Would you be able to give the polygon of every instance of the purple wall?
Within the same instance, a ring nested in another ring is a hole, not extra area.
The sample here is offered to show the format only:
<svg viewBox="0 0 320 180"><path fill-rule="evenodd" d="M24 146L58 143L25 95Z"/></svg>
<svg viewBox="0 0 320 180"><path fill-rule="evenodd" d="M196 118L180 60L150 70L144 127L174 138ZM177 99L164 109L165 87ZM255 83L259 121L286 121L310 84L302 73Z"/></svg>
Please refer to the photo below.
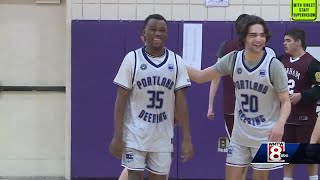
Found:
<svg viewBox="0 0 320 180"><path fill-rule="evenodd" d="M108 146L111 140L113 132L113 109L116 92L116 87L112 82L126 53L133 49L139 48L142 44L140 37L143 22L115 21L72 21L72 118L71 177L118 177L121 171L120 160L111 157L108 151ZM170 177L188 179L224 179L225 153L217 152L217 139L222 136L226 136L222 112L222 98L218 95L215 101L216 120L210 121L206 119L209 89L209 83L198 85L193 83L192 87L187 90L187 94L190 116L191 131L194 143L195 153L192 160L182 165L180 159L180 130L176 129L175 159L172 165ZM202 69L211 65L215 62L215 54L222 41L234 37L233 23L227 22L203 22L203 29ZM317 35L316 29L320 28L320 23L308 23L269 22L272 37L268 45L281 54L282 50L283 35L287 28L296 25L305 29L308 37L307 45L320 45L320 39ZM169 22L169 38L167 44L168 48L182 55L182 44L183 22ZM282 171L278 170L271 173L270 179L282 179ZM299 168L299 174L296 179L307 179L305 168ZM222 88L220 87L218 93L222 95Z"/></svg>

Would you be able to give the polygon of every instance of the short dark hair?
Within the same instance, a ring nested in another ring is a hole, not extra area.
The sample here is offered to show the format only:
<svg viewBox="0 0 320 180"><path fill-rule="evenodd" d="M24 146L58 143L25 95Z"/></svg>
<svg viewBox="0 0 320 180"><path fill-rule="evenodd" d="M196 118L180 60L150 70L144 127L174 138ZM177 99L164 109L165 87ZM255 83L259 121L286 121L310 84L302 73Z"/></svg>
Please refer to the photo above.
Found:
<svg viewBox="0 0 320 180"><path fill-rule="evenodd" d="M248 14L243 14L239 15L235 22L235 29L237 34L239 34L241 22L243 19L249 16Z"/></svg>
<svg viewBox="0 0 320 180"><path fill-rule="evenodd" d="M167 24L167 20L161 15L159 14L152 14L150 15L145 19L143 28L144 30L150 19L164 20Z"/></svg>
<svg viewBox="0 0 320 180"><path fill-rule="evenodd" d="M285 35L292 37L295 41L299 40L301 41L301 45L305 50L306 46L305 39L306 38L305 31L297 27L293 27L293 28L287 31L286 31L284 35L287 36Z"/></svg>
<svg viewBox="0 0 320 180"><path fill-rule="evenodd" d="M250 15L241 20L241 25L239 29L238 39L239 43L239 46L244 48L245 46L245 39L248 33L249 27L256 24L259 24L263 26L264 32L266 36L266 42L268 42L271 37L271 34L268 28L267 22L265 21L260 17L254 15Z"/></svg>

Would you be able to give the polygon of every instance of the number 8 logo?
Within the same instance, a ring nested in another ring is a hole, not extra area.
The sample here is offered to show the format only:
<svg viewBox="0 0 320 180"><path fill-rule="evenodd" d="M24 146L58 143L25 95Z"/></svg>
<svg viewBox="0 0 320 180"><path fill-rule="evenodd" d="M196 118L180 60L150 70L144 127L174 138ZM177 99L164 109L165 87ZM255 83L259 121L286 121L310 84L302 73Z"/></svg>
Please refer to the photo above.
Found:
<svg viewBox="0 0 320 180"><path fill-rule="evenodd" d="M273 146L270 148L270 152L271 152L269 156L269 159L273 161L280 161L282 160L281 155L282 148L281 148L278 146Z"/></svg>

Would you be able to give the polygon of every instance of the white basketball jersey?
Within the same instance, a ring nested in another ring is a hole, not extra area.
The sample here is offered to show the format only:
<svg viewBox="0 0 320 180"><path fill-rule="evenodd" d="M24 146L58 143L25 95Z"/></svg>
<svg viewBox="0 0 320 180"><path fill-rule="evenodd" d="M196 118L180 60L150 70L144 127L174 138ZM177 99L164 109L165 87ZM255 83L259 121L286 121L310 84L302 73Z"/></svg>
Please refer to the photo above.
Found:
<svg viewBox="0 0 320 180"><path fill-rule="evenodd" d="M269 68L273 57L266 52L262 61L254 67L250 69L244 64L244 50L237 52L235 64L234 66L233 79L235 85L236 105L235 104L234 126L231 139L232 138L235 143L245 146L252 147L260 147L261 143L268 141L268 133L273 128L277 121L280 113L280 101L276 92L270 80Z"/></svg>
<svg viewBox="0 0 320 180"><path fill-rule="evenodd" d="M123 137L127 147L133 148L141 151L156 152L173 152L174 120L175 96L175 90L187 86L191 84L187 75L183 80L177 80L178 76L178 71L185 70L186 73L186 67L179 67L179 62L177 62L177 56L171 51L167 49L165 54L164 61L157 65L150 60L143 47L134 51L135 55L135 61L133 69L132 87L130 91L129 99L127 105L127 111L125 115L124 130L124 135Z"/></svg>

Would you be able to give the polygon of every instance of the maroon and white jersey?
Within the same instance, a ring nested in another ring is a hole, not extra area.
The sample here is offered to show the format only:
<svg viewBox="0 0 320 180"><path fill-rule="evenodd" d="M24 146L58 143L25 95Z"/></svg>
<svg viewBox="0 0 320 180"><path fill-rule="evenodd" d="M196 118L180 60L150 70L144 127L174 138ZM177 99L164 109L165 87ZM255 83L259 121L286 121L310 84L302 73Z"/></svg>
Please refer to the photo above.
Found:
<svg viewBox="0 0 320 180"><path fill-rule="evenodd" d="M314 84L312 78L313 78L310 71L312 71L315 69L310 67L311 62L317 60L307 52L302 56L298 58L293 59L290 55L286 54L282 57L282 61L287 72L288 78L288 86L289 94L291 95L294 93L300 93L311 88ZM315 123L317 115L316 114L316 105L317 105L316 101L307 103L300 101L291 107L291 113L287 121L288 124L311 124Z"/></svg>

